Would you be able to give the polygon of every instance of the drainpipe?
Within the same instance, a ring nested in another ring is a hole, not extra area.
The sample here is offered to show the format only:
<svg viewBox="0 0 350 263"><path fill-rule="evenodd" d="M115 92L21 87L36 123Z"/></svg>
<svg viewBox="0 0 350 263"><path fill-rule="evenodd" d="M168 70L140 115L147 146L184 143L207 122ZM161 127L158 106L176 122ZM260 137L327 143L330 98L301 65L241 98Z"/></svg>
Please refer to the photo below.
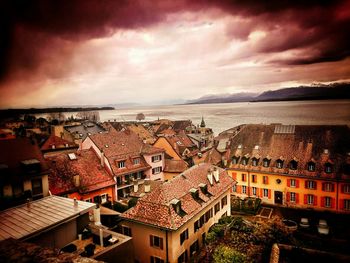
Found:
<svg viewBox="0 0 350 263"><path fill-rule="evenodd" d="M169 258L168 253L168 231L166 230L165 229L166 233L166 263L169 263L169 259L168 256Z"/></svg>

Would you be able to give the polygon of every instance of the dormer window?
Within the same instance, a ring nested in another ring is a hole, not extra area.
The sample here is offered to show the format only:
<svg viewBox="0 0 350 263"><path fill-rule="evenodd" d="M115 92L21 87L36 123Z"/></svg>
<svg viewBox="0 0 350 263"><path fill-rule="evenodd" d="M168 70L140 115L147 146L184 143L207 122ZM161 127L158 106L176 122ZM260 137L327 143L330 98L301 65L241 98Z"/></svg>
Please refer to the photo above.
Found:
<svg viewBox="0 0 350 263"><path fill-rule="evenodd" d="M298 165L298 162L296 160L292 160L290 163L290 169L292 170L296 170Z"/></svg>
<svg viewBox="0 0 350 263"><path fill-rule="evenodd" d="M252 166L257 166L258 164L259 159L258 159L254 157L252 159Z"/></svg>
<svg viewBox="0 0 350 263"><path fill-rule="evenodd" d="M171 200L170 203L173 206L174 210L178 215L183 216L186 214L181 208L181 201L175 198Z"/></svg>
<svg viewBox="0 0 350 263"><path fill-rule="evenodd" d="M243 157L242 159L242 163L241 161L242 165L247 165L248 163L249 158L247 157Z"/></svg>
<svg viewBox="0 0 350 263"><path fill-rule="evenodd" d="M201 183L197 186L199 186L203 194L207 196L211 196L212 195L208 192L207 185L203 183Z"/></svg>
<svg viewBox="0 0 350 263"><path fill-rule="evenodd" d="M283 160L279 159L276 161L276 167L279 169L283 168Z"/></svg>
<svg viewBox="0 0 350 263"><path fill-rule="evenodd" d="M125 168L125 161L118 161L118 168Z"/></svg>
<svg viewBox="0 0 350 263"><path fill-rule="evenodd" d="M136 165L140 164L140 158L137 158L133 159L133 164Z"/></svg>
<svg viewBox="0 0 350 263"><path fill-rule="evenodd" d="M315 162L311 161L309 163L308 161L307 167L308 171L313 172L315 171Z"/></svg>
<svg viewBox="0 0 350 263"><path fill-rule="evenodd" d="M240 158L239 156L233 156L232 159L232 164L238 164L238 162Z"/></svg>
<svg viewBox="0 0 350 263"><path fill-rule="evenodd" d="M199 199L199 193L198 189L194 188L191 188L190 191L191 194L194 199Z"/></svg>
<svg viewBox="0 0 350 263"><path fill-rule="evenodd" d="M270 159L266 158L264 158L263 161L263 167L269 167L270 161Z"/></svg>
<svg viewBox="0 0 350 263"><path fill-rule="evenodd" d="M328 173L332 173L333 171L333 165L331 163L327 162L325 165L325 172Z"/></svg>

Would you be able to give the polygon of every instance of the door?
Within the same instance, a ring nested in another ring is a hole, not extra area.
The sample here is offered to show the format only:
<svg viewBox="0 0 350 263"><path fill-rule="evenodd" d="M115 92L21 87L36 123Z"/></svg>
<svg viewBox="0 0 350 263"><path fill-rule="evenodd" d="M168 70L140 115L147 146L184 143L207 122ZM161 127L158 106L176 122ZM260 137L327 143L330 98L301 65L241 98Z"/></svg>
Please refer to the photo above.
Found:
<svg viewBox="0 0 350 263"><path fill-rule="evenodd" d="M275 191L274 194L275 192L275 204L283 204L283 193L279 191Z"/></svg>

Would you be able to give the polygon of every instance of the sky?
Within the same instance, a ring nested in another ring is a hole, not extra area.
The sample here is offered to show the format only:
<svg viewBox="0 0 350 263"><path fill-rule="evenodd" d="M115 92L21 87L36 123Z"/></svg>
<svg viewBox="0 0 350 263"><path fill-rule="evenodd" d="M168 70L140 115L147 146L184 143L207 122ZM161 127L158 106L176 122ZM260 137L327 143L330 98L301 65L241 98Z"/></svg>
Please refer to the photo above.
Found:
<svg viewBox="0 0 350 263"><path fill-rule="evenodd" d="M350 1L280 0L263 1L257 0L134 0L106 1L76 0L46 1L5 0L0 2L0 107L5 108L121 104L125 103L158 104L173 103L198 98L204 95L262 91L322 82L327 83L350 80Z"/></svg>

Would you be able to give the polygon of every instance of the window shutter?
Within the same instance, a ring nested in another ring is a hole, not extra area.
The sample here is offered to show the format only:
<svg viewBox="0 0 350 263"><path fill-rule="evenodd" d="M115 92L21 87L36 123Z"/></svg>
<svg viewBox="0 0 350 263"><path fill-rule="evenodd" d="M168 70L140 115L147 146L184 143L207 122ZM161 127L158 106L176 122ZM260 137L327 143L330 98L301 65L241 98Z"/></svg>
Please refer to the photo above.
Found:
<svg viewBox="0 0 350 263"><path fill-rule="evenodd" d="M334 208L334 202L335 204L334 200L336 199L332 198L330 200L330 207L333 208Z"/></svg>
<svg viewBox="0 0 350 263"><path fill-rule="evenodd" d="M159 155L159 159L162 160L162 155Z"/></svg>
<svg viewBox="0 0 350 263"><path fill-rule="evenodd" d="M263 188L261 188L260 191L260 197L263 197Z"/></svg>
<svg viewBox="0 0 350 263"><path fill-rule="evenodd" d="M241 193L241 186L237 185L236 188L237 193Z"/></svg>
<svg viewBox="0 0 350 263"><path fill-rule="evenodd" d="M294 202L299 203L299 193L296 193L295 195L296 197L296 201Z"/></svg>
<svg viewBox="0 0 350 263"><path fill-rule="evenodd" d="M232 178L235 180L237 180L237 173L233 172L232 174Z"/></svg>
<svg viewBox="0 0 350 263"><path fill-rule="evenodd" d="M267 179L269 179L267 175L266 177L266 184L270 183L269 182L269 180Z"/></svg>
<svg viewBox="0 0 350 263"><path fill-rule="evenodd" d="M307 194L304 194L304 204L307 204Z"/></svg>
<svg viewBox="0 0 350 263"><path fill-rule="evenodd" d="M268 197L270 200L271 196L271 191L272 190L268 189Z"/></svg>
<svg viewBox="0 0 350 263"><path fill-rule="evenodd" d="M341 185L341 193L342 193L346 192L344 191L345 185Z"/></svg>
<svg viewBox="0 0 350 263"><path fill-rule="evenodd" d="M290 187L290 179L287 179L287 186Z"/></svg>
<svg viewBox="0 0 350 263"><path fill-rule="evenodd" d="M333 193L335 188L333 182L331 185L331 190Z"/></svg>
<svg viewBox="0 0 350 263"><path fill-rule="evenodd" d="M308 189L308 181L305 181L305 189Z"/></svg>
<svg viewBox="0 0 350 263"><path fill-rule="evenodd" d="M299 180L296 180L296 188L299 188Z"/></svg>
<svg viewBox="0 0 350 263"><path fill-rule="evenodd" d="M315 180L314 183L315 189L314 187L315 191L317 188L317 182Z"/></svg>
<svg viewBox="0 0 350 263"><path fill-rule="evenodd" d="M153 246L153 237L154 236L150 235L150 246Z"/></svg>
<svg viewBox="0 0 350 263"><path fill-rule="evenodd" d="M163 238L159 238L160 240L160 249L163 249Z"/></svg>
<svg viewBox="0 0 350 263"><path fill-rule="evenodd" d="M316 206L317 206L317 196L315 195L313 195L314 199L313 205Z"/></svg>
<svg viewBox="0 0 350 263"><path fill-rule="evenodd" d="M287 197L287 202L291 201L290 200L290 192L287 192L286 199Z"/></svg>
<svg viewBox="0 0 350 263"><path fill-rule="evenodd" d="M152 158L152 162L154 162L154 156L152 156L151 160Z"/></svg>
<svg viewBox="0 0 350 263"><path fill-rule="evenodd" d="M327 183L322 183L322 191L325 191L326 185L325 184Z"/></svg>
<svg viewBox="0 0 350 263"><path fill-rule="evenodd" d="M325 197L321 197L321 207L325 207Z"/></svg>

